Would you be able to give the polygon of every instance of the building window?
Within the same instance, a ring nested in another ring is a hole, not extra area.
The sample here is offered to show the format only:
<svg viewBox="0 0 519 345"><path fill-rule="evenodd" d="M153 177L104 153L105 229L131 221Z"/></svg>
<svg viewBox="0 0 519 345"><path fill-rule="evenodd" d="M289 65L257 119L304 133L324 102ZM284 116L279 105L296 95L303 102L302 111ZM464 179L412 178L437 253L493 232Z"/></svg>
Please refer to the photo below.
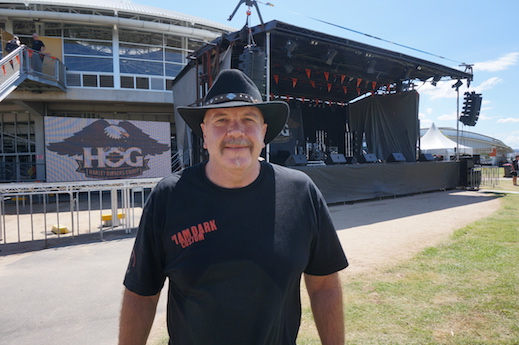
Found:
<svg viewBox="0 0 519 345"><path fill-rule="evenodd" d="M164 72L163 63L161 62L157 62L145 61L133 59L120 59L120 72L125 74L129 74L136 75L134 74L152 75L163 76Z"/></svg>
<svg viewBox="0 0 519 345"><path fill-rule="evenodd" d="M112 43L110 42L91 41L83 40L73 40L65 39L63 44L64 50L64 54L84 55L95 56L112 57L113 53Z"/></svg>
<svg viewBox="0 0 519 345"><path fill-rule="evenodd" d="M34 121L28 113L5 113L0 115L0 181L18 181L30 179L35 179L35 126Z"/></svg>
<svg viewBox="0 0 519 345"><path fill-rule="evenodd" d="M112 31L111 27L100 27L89 26L82 24L64 24L63 38L95 40L105 41L112 42Z"/></svg>
<svg viewBox="0 0 519 345"><path fill-rule="evenodd" d="M64 62L68 70L73 71L103 72L113 72L113 60L110 58L84 57L74 56L65 56Z"/></svg>

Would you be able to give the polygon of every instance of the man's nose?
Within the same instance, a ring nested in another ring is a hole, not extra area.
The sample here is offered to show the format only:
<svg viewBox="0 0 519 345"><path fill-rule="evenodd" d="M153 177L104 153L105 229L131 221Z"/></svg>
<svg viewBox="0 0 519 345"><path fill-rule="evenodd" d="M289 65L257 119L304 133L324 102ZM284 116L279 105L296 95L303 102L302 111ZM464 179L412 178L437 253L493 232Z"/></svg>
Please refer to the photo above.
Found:
<svg viewBox="0 0 519 345"><path fill-rule="evenodd" d="M229 123L228 128L228 132L231 133L239 132L242 133L244 132L244 127L243 123L239 120L235 119L237 120L231 120Z"/></svg>

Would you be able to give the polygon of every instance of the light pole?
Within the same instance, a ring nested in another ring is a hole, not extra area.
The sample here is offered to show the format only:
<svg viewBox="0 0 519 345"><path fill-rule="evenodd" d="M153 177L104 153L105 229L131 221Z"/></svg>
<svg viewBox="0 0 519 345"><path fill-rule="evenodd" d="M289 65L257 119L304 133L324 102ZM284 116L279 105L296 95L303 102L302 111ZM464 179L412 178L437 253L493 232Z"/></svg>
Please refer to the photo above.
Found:
<svg viewBox="0 0 519 345"><path fill-rule="evenodd" d="M457 95L457 108L456 125L457 123L456 130L456 139L457 137L456 144L456 161L459 161L459 145L460 147L459 140L460 142L459 133L459 122L460 118L459 105L459 88L464 84L459 80L458 79L456 83L451 86L456 89Z"/></svg>

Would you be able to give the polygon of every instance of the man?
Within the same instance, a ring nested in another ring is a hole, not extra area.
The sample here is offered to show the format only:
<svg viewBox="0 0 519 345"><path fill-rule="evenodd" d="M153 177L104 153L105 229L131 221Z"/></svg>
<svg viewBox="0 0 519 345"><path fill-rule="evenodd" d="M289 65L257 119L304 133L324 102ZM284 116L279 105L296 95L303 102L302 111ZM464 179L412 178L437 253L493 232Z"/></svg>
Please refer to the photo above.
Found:
<svg viewBox="0 0 519 345"><path fill-rule="evenodd" d="M170 344L231 345L294 345L300 324L300 281L303 273L311 302L312 310L323 345L344 345L342 293L338 272L348 265L322 195L307 175L298 171L260 161L259 156L266 143L274 139L283 128L288 116L288 105L283 102L262 102L260 93L252 81L239 70L223 70L208 92L201 107L178 107L180 114L193 131L204 139L204 146L210 155L208 161L167 177L155 188L145 207L126 276L120 326L119 345L145 344L153 321L160 292L166 277L169 277L168 308L168 325Z"/></svg>
<svg viewBox="0 0 519 345"><path fill-rule="evenodd" d="M517 186L517 178L519 170L519 155L516 155L514 160L512 161L511 166L511 172L513 185Z"/></svg>
<svg viewBox="0 0 519 345"><path fill-rule="evenodd" d="M5 50L7 53L8 54L12 52L21 46L21 42L17 36L13 36L13 37L6 45ZM14 69L14 65L12 59L9 62L12 68Z"/></svg>
<svg viewBox="0 0 519 345"><path fill-rule="evenodd" d="M21 42L17 36L13 36L13 38L7 42L5 49L7 53L10 53L16 49L21 46Z"/></svg>
<svg viewBox="0 0 519 345"><path fill-rule="evenodd" d="M37 33L33 33L32 38L33 36L33 40L32 49L34 50L31 57L32 67L35 71L41 72L42 70L43 61L45 56L44 52L45 50L45 44L39 39L39 35Z"/></svg>
<svg viewBox="0 0 519 345"><path fill-rule="evenodd" d="M42 52L42 54L45 50L45 44L39 39L39 35L37 33L33 33L32 35L33 39L32 49L38 52Z"/></svg>

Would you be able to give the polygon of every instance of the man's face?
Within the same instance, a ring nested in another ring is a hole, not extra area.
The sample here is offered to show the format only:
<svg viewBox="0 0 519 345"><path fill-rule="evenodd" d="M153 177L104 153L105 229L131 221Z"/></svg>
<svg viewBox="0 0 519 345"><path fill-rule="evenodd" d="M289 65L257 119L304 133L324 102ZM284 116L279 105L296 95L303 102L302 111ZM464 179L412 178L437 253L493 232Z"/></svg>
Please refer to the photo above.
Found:
<svg viewBox="0 0 519 345"><path fill-rule="evenodd" d="M264 140L267 126L264 122L263 115L257 107L251 106L249 107L223 108L207 110L201 127L204 135L204 148L208 150L211 161L215 162L220 168L236 170L246 169L257 163L261 150L265 147Z"/></svg>

